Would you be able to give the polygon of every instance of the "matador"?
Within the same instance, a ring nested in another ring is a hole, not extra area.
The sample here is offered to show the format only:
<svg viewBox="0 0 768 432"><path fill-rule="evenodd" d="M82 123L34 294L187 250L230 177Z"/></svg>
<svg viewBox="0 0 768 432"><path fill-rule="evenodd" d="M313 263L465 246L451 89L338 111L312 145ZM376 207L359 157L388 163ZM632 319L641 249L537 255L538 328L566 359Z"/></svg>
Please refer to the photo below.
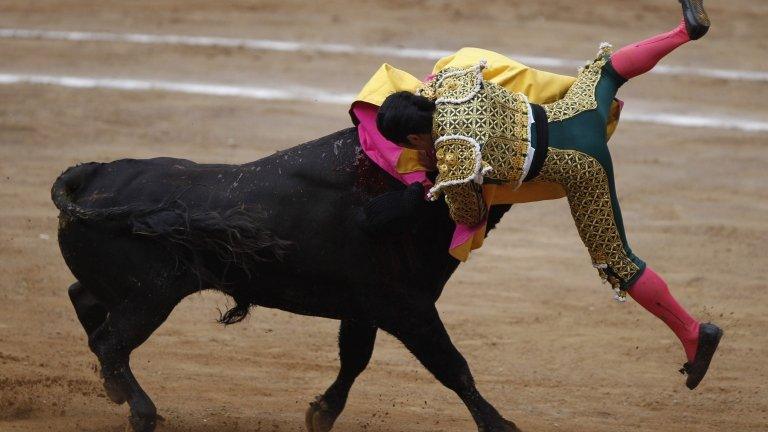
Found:
<svg viewBox="0 0 768 432"><path fill-rule="evenodd" d="M561 99L542 105L531 103L525 94L512 92L484 78L487 62L481 61L470 67L449 67L430 77L416 92L402 91L388 96L377 113L376 123L382 136L400 146L434 155L432 163L438 174L427 196L429 200L445 199L451 216L457 224L472 226L484 223L489 205L484 200L482 185L492 183L511 185L540 184L560 189L567 198L578 232L600 277L611 284L621 301L628 295L668 325L682 343L687 359L681 371L688 375L686 385L693 390L704 377L724 331L714 324L697 322L673 297L665 281L632 251L627 240L615 187L613 167L608 147L608 127L618 89L629 80L650 70L665 56L681 45L704 36L710 25L702 0L682 0L683 19L673 31L612 51L610 45L603 43L596 59L582 69L573 84Z"/></svg>

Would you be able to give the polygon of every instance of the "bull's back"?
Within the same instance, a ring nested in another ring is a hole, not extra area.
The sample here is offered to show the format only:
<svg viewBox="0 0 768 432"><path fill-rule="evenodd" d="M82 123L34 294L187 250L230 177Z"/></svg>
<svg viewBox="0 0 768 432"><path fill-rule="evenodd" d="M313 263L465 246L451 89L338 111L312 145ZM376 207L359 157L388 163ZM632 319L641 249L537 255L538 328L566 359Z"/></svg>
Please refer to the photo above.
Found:
<svg viewBox="0 0 768 432"><path fill-rule="evenodd" d="M318 266L330 265L329 261L338 259L338 241L356 229L353 212L359 210L358 203L399 184L378 169L372 169L370 161L361 153L355 129L349 129L274 154L250 163L240 165L202 164L177 158L125 159L107 163L90 163L71 169L62 176L54 187L54 199L66 219L75 220L82 214L91 220L90 226L96 228L92 221L130 219L135 212L166 206L185 212L211 212L225 214L234 210L249 212L258 220L261 227L278 237L296 243L296 254ZM359 182L361 166L367 167L366 182ZM74 216L67 218L70 208L76 209ZM105 214L109 213L107 218L93 217Z"/></svg>
<svg viewBox="0 0 768 432"><path fill-rule="evenodd" d="M189 206L214 210L225 210L234 205L266 204L271 202L278 206L303 201L317 201L334 196L325 192L348 193L354 181L356 159L359 152L356 136L345 131L282 151L250 163L239 165L197 163L189 160L165 157L149 159L123 159L107 163L89 164L87 176L80 181L77 190L71 191L71 200L84 208L98 209L131 205L159 204L170 199L176 199Z"/></svg>
<svg viewBox="0 0 768 432"><path fill-rule="evenodd" d="M144 204L153 205L159 204L168 193L179 187L184 187L184 178L177 173L198 165L190 161L171 158L142 159L124 159L106 163L98 163L88 164L74 169L88 169L87 173L77 186L69 191L69 197L73 203L84 208L93 210Z"/></svg>

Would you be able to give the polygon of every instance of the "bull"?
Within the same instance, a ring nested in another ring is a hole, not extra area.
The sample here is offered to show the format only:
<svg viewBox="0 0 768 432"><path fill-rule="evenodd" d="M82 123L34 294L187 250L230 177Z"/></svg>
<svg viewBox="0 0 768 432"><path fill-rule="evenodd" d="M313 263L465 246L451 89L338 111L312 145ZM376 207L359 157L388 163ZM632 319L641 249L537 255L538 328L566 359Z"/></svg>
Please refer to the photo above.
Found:
<svg viewBox="0 0 768 432"><path fill-rule="evenodd" d="M129 403L129 424L135 432L153 432L159 418L156 407L132 373L129 363L131 352L149 338L184 297L207 288L220 291L234 299L234 306L219 317L224 325L243 320L255 305L299 314L340 320L339 339L340 370L335 380L305 413L308 432L329 432L344 408L351 386L369 362L379 328L397 338L444 385L455 392L468 408L481 432L511 432L519 430L480 395L464 358L452 343L434 305L459 262L447 253L454 227L444 203L418 205L403 226L380 233L366 228L363 208L374 196L404 190L404 186L370 161L362 151L355 128L350 128L243 165L198 164L188 160L165 158L143 160L127 159L106 163L86 163L68 169L53 183L52 200L60 211L58 239L63 258L77 280L69 289L69 296L88 339L89 348L99 360L101 378L108 397L117 404ZM493 206L487 228L491 230L510 206Z"/></svg>

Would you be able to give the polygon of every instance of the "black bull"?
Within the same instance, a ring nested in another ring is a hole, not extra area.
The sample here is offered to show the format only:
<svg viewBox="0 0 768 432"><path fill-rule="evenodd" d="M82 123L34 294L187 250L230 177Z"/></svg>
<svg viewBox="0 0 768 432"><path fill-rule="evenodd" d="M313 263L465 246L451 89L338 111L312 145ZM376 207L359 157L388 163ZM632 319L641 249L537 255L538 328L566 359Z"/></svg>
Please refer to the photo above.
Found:
<svg viewBox="0 0 768 432"><path fill-rule="evenodd" d="M466 361L451 342L434 305L459 262L447 254L453 228L444 202L422 206L404 229L380 237L361 229L361 206L376 195L405 187L376 166L362 153L355 129L348 129L244 165L204 165L181 159L122 160L106 164L90 163L68 169L55 183L51 195L60 212L59 243L64 259L77 280L68 291L93 353L98 357L107 395L116 403L128 402L134 431L153 431L158 418L156 408L129 369L129 355L155 331L184 297L203 289L218 289L235 299L235 306L220 317L225 324L242 320L253 304L308 315L339 319L340 371L335 381L308 409L305 421L310 432L328 432L342 411L354 380L366 368L379 328L397 337L440 382L457 393L466 405L481 431L516 431L515 425L504 418L478 393ZM510 206L493 207L489 226L496 224Z"/></svg>

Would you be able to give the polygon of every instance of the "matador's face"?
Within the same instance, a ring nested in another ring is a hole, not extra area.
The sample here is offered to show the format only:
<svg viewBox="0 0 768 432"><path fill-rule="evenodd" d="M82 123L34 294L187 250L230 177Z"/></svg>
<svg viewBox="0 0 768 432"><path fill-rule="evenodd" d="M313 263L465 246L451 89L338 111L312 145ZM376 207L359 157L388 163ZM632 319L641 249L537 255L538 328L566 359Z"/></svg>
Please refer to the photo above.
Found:
<svg viewBox="0 0 768 432"><path fill-rule="evenodd" d="M408 143L403 146L411 149L424 151L429 152L434 151L434 141L431 133L422 133L420 134L411 134L407 136Z"/></svg>

